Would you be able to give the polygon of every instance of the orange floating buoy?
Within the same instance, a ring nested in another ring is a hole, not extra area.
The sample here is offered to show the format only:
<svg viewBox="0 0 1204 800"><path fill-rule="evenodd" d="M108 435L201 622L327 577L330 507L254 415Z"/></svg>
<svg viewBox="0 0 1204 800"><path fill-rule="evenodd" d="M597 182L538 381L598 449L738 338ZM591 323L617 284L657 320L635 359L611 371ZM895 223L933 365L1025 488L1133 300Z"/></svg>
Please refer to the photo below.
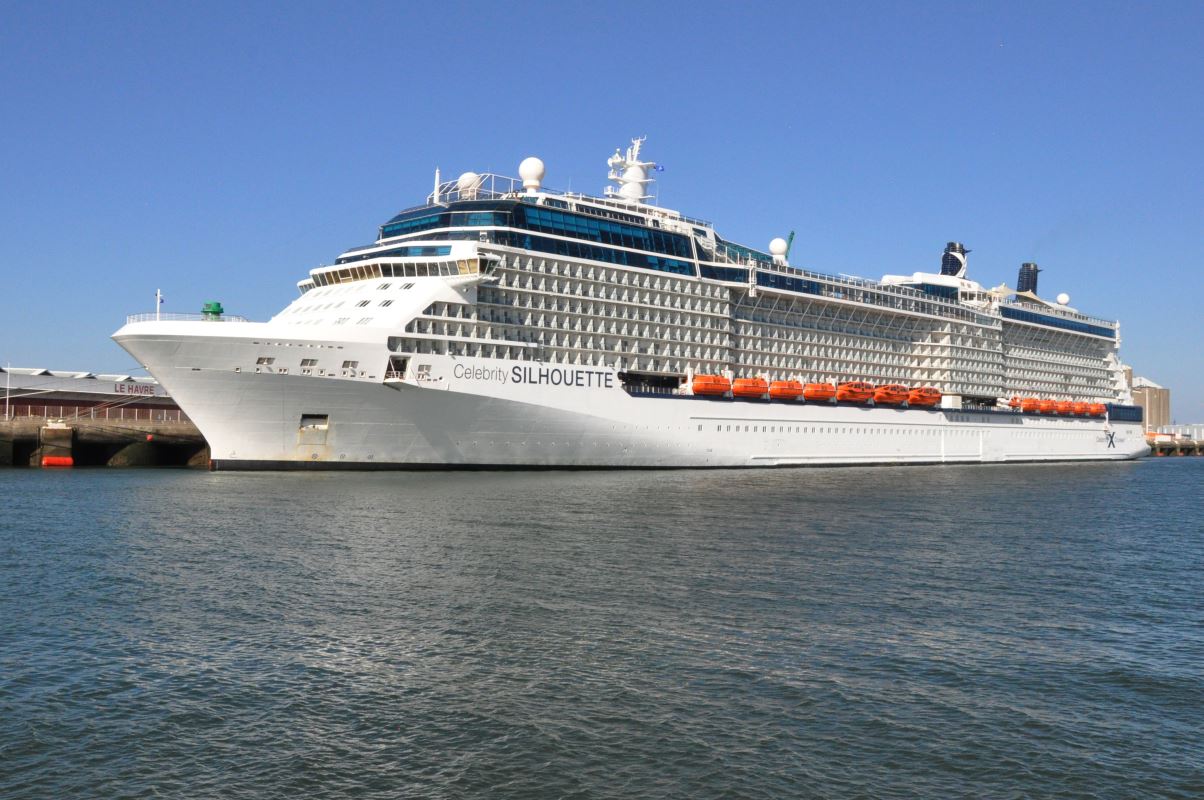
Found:
<svg viewBox="0 0 1204 800"><path fill-rule="evenodd" d="M41 467L74 467L73 456L56 456L44 455L41 460Z"/></svg>

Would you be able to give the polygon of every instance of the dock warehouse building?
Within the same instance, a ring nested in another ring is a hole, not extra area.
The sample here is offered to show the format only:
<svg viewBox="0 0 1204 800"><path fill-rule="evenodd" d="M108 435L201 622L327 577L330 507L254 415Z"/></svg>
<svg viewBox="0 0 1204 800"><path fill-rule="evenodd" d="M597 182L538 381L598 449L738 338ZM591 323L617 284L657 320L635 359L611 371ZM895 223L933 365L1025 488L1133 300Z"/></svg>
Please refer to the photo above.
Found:
<svg viewBox="0 0 1204 800"><path fill-rule="evenodd" d="M3 404L0 408L0 418L8 419L28 417L57 418L73 418L138 419L168 421L186 421L186 417L162 387L152 377L137 377L126 374L107 374L34 368L0 367L0 389L3 393Z"/></svg>

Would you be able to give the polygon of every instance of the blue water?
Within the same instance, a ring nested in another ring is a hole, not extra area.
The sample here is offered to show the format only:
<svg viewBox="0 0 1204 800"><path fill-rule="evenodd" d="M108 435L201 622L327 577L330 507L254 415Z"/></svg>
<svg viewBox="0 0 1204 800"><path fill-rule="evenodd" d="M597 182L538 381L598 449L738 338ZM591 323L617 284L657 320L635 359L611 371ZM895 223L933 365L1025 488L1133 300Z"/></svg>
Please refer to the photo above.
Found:
<svg viewBox="0 0 1204 800"><path fill-rule="evenodd" d="M0 470L0 798L122 797L745 798L1204 798L1204 459L1165 459L1118 465L680 472L248 474L155 470Z"/></svg>

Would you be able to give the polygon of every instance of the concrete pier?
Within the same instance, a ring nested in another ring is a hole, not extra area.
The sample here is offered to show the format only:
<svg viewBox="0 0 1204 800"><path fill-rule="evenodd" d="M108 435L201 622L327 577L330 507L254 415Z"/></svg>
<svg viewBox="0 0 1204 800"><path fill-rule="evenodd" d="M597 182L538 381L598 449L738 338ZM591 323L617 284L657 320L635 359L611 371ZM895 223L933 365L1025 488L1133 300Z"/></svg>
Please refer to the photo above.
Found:
<svg viewBox="0 0 1204 800"><path fill-rule="evenodd" d="M1157 457L1166 456L1184 456L1193 455L1197 456L1204 455L1204 440L1196 440L1179 438L1169 439L1157 438L1150 440L1151 456Z"/></svg>
<svg viewBox="0 0 1204 800"><path fill-rule="evenodd" d="M23 416L7 420L0 419L0 466L181 466L207 468L209 463L208 446L198 429L188 420L145 419L61 418Z"/></svg>

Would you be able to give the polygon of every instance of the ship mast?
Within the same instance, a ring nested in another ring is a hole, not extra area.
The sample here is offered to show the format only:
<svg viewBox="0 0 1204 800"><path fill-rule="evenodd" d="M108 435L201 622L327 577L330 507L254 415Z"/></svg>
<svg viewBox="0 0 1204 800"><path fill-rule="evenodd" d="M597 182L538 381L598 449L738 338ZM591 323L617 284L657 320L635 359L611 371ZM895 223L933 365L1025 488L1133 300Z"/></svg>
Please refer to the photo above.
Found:
<svg viewBox="0 0 1204 800"><path fill-rule="evenodd" d="M607 163L609 168L608 179L618 184L618 189L608 186L605 190L605 196L633 204L642 204L653 197L646 189L654 180L648 176L650 172L657 170L657 163L640 160L640 150L647 137L640 137L633 140L625 155L620 154L618 147Z"/></svg>

